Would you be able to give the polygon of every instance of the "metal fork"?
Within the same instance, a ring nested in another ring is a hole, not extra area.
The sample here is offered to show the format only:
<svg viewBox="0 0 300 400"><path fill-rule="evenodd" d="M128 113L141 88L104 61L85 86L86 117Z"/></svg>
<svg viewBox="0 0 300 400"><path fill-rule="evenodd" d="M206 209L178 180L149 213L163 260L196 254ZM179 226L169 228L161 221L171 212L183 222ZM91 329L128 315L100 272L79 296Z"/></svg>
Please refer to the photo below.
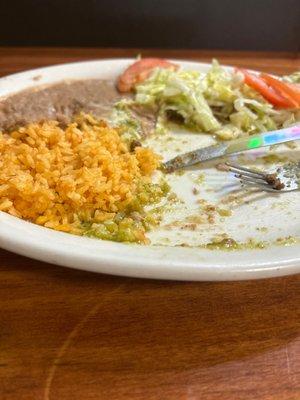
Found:
<svg viewBox="0 0 300 400"><path fill-rule="evenodd" d="M243 185L251 185L265 191L274 192L285 192L299 190L300 188L300 162L296 163L289 163L284 165L280 167L273 173L268 173L260 172L234 164L229 163L219 164L218 169L225 171L233 172L235 177L238 178Z"/></svg>

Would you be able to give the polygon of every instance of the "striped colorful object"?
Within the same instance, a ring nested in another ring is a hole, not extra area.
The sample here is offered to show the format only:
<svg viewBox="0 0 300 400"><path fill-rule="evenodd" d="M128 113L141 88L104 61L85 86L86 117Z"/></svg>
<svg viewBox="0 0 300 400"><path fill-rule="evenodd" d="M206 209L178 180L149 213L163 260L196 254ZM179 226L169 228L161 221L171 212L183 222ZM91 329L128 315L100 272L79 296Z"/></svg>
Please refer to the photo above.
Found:
<svg viewBox="0 0 300 400"><path fill-rule="evenodd" d="M287 141L300 139L300 125L291 127L275 131L261 135L257 135L249 139L248 144L248 148L250 149L259 147L272 145L285 142Z"/></svg>

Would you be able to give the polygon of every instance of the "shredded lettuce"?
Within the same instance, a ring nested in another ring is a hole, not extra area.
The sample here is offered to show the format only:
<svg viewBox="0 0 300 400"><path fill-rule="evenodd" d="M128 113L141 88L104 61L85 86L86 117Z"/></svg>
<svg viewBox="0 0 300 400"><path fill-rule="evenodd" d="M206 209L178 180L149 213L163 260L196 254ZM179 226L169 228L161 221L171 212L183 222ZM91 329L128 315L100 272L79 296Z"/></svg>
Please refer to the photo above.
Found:
<svg viewBox="0 0 300 400"><path fill-rule="evenodd" d="M206 87L204 96L210 106L214 111L214 115L217 115L222 124L222 128L215 132L216 135L225 140L232 139L245 134L252 134L276 129L283 126L288 119L290 125L297 121L296 112L281 110L275 110L272 105L265 100L260 94L244 84L242 74L238 72L232 72L222 68L216 60L214 60L211 68L204 79Z"/></svg>
<svg viewBox="0 0 300 400"><path fill-rule="evenodd" d="M277 110L258 93L243 83L242 73L230 71L220 66L218 62L214 60L210 69L206 74L197 71L183 70L174 71L156 68L149 78L135 87L135 94L134 103L148 107L158 107L159 111L158 123L160 130L162 123L167 122L168 111L172 111L181 117L186 128L191 128L195 131L213 134L224 140L229 140L244 135L252 134L275 129L300 121L299 111ZM299 72L289 77L290 81L299 80Z"/></svg>
<svg viewBox="0 0 300 400"><path fill-rule="evenodd" d="M203 95L203 85L201 79L200 73L193 71L180 71L176 72L165 69L156 69L148 79L136 87L136 94L135 103L151 106L158 105L161 111L174 110L183 118L186 125L203 129L209 132L220 128L220 124L208 104Z"/></svg>
<svg viewBox="0 0 300 400"><path fill-rule="evenodd" d="M288 82L291 83L300 83L300 71L297 71L290 75L287 75L283 77L283 80Z"/></svg>

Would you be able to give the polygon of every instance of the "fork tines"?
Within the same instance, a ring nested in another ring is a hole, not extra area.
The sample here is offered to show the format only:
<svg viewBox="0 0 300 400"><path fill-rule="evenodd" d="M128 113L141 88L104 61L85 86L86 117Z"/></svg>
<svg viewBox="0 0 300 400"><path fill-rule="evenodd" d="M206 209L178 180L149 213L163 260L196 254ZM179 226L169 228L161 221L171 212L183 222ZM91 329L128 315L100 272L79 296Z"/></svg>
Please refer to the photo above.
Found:
<svg viewBox="0 0 300 400"><path fill-rule="evenodd" d="M240 180L242 184L247 185L252 185L267 191L277 192L281 188L276 188L271 184L274 183L274 176L272 182L268 179L269 175L264 173L249 169L235 164L229 163L225 163L218 166L220 170L229 171L234 173L236 177Z"/></svg>

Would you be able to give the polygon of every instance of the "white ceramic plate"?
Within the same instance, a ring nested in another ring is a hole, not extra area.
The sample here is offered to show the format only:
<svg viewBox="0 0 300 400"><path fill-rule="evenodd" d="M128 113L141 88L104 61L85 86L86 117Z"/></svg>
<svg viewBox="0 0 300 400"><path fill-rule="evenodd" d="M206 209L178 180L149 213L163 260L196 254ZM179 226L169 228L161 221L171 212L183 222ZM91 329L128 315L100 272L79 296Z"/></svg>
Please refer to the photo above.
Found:
<svg viewBox="0 0 300 400"><path fill-rule="evenodd" d="M191 169L183 175L169 175L172 188L184 203L175 206L164 218L162 227L150 233L151 246L128 245L79 237L47 229L16 218L4 213L0 213L0 247L27 256L55 264L91 271L135 277L187 280L225 280L252 279L279 276L300 272L300 243L289 246L279 246L271 245L264 249L253 249L229 251L209 250L200 246L225 233L238 241L245 242L251 238L257 241L275 242L279 238L286 238L290 236L300 237L300 192L278 195L246 194L240 191L238 183L229 175L216 171L210 162L199 169ZM116 78L132 60L119 59L67 64L33 70L0 79L0 97L5 96L29 87L53 83L66 79L101 78ZM175 140L166 142L166 137L158 140L149 139L149 143L167 159L176 154L179 146L182 151L210 144L214 141L207 135L197 135L184 132L171 133ZM190 223L199 213L199 199L203 199L224 209L230 208L234 210L231 216L223 217L214 213L215 224L210 224L205 221L194 226ZM210 65L182 61L180 65L184 68L206 71ZM253 163L254 158L263 161L265 154L261 151L247 155L243 162ZM281 148L289 158L299 157L299 149L290 150ZM242 203L232 196L237 194L243 199ZM196 197L192 192L195 187L200 191ZM187 243L196 247L181 247ZM171 231L168 227L177 220Z"/></svg>

